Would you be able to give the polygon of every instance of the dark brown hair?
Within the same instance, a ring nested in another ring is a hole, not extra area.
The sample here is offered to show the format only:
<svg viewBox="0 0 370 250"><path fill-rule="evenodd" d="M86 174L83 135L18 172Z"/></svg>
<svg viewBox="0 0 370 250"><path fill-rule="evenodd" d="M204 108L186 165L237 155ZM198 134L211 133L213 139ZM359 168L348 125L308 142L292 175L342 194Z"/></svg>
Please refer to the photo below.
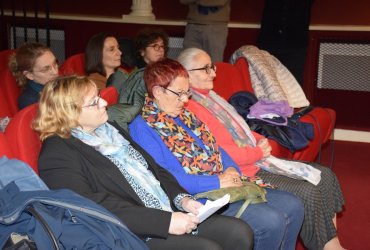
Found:
<svg viewBox="0 0 370 250"><path fill-rule="evenodd" d="M138 58L141 58L140 52L160 38L163 42L164 44L165 56L166 56L168 49L168 41L169 39L167 33L165 32L161 29L154 29L147 28L140 30L137 34L135 40L135 45Z"/></svg>
<svg viewBox="0 0 370 250"><path fill-rule="evenodd" d="M103 63L102 64L103 58L103 53L104 43L107 38L110 37L117 38L113 35L108 33L103 32L95 35L90 38L87 44L85 51L85 70L87 74L98 73L104 76L106 76L106 72Z"/></svg>

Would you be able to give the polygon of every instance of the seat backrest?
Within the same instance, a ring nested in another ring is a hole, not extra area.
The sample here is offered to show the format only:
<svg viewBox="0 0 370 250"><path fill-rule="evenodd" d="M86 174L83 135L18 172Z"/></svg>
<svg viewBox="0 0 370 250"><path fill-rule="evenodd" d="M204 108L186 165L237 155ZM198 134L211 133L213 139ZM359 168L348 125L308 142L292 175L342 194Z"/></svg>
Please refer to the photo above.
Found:
<svg viewBox="0 0 370 250"><path fill-rule="evenodd" d="M229 63L221 62L216 62L217 70L216 77L214 80L214 85L213 90L222 97L227 100L231 97L231 95L239 91L246 90L247 83L245 81L249 79L244 79L243 74L241 74L237 67Z"/></svg>
<svg viewBox="0 0 370 250"><path fill-rule="evenodd" d="M41 142L37 133L32 129L31 125L36 115L38 107L37 102L19 111L11 120L5 130L5 134L7 138L9 144L14 154L14 157L20 160L25 162L29 165L38 173L38 157L40 152L41 146Z"/></svg>
<svg viewBox="0 0 370 250"><path fill-rule="evenodd" d="M6 117L6 116L11 117L13 116L13 113L9 103L8 102L7 97L3 91L1 89L1 85L0 88L0 119Z"/></svg>
<svg viewBox="0 0 370 250"><path fill-rule="evenodd" d="M100 91L101 97L102 98L106 101L107 101L108 105L109 106L117 103L118 101L118 93L115 87L111 86L106 88Z"/></svg>
<svg viewBox="0 0 370 250"><path fill-rule="evenodd" d="M4 133L0 132L0 158L4 156L5 156L9 158L13 158L14 156L14 155L10 146L8 142L7 138Z"/></svg>
<svg viewBox="0 0 370 250"><path fill-rule="evenodd" d="M6 50L0 51L0 72L4 70L4 69L8 69L8 65L10 54L11 56L14 52L15 54L15 50L11 49L10 50Z"/></svg>
<svg viewBox="0 0 370 250"><path fill-rule="evenodd" d="M84 67L85 57L84 53L78 53L80 54L73 55L66 59L60 67L59 70L59 74L62 75L69 75L73 74L82 75L86 75L86 73Z"/></svg>
<svg viewBox="0 0 370 250"><path fill-rule="evenodd" d="M235 63L234 65L238 70L242 77L245 84L245 90L250 92L253 93L254 93L254 91L252 85L249 69L249 65L247 61L244 57L240 57Z"/></svg>
<svg viewBox="0 0 370 250"><path fill-rule="evenodd" d="M0 101L2 105L1 104L0 111L0 117L4 117L7 116L12 117L18 110L18 97L20 96L21 92L21 87L17 84L16 80L8 68L4 69L5 70L0 71L0 96L3 100ZM2 104L6 102L6 104Z"/></svg>

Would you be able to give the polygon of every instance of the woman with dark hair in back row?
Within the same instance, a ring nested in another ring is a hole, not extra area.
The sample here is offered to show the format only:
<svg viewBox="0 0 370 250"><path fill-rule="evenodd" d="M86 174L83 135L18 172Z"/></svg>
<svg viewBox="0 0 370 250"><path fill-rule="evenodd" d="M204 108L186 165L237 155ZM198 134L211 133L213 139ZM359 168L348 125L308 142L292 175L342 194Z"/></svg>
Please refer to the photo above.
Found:
<svg viewBox="0 0 370 250"><path fill-rule="evenodd" d="M108 79L114 76L119 79L122 85L126 79L127 80L128 76L127 72L120 68L122 51L121 50L118 42L115 36L107 33L100 33L91 37L88 42L85 51L85 70L89 78L93 80L97 85L98 89L102 89L106 88Z"/></svg>

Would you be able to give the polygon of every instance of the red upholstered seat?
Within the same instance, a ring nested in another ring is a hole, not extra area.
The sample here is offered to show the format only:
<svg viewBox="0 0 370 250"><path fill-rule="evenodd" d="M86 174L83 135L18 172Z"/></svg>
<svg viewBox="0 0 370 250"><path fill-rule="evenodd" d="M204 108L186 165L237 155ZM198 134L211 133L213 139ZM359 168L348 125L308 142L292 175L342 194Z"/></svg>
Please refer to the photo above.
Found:
<svg viewBox="0 0 370 250"><path fill-rule="evenodd" d="M0 158L4 156L5 156L9 158L13 158L14 156L14 155L10 146L8 142L7 138L4 133L0 132Z"/></svg>
<svg viewBox="0 0 370 250"><path fill-rule="evenodd" d="M0 117L4 117L7 116L12 117L18 110L18 97L19 97L21 93L21 89L18 85L14 77L8 68L1 71L0 72L0 98L3 100L0 100Z"/></svg>
<svg viewBox="0 0 370 250"><path fill-rule="evenodd" d="M300 121L310 123L314 125L314 139L310 141L308 145L305 149L295 152L292 159L310 161L314 161L316 157L320 151L323 144L324 144L328 141L332 134L334 129L336 118L336 113L333 109L320 107L316 107L311 111L305 115L300 118Z"/></svg>
<svg viewBox="0 0 370 250"><path fill-rule="evenodd" d="M17 102L19 96L21 92L21 89L16 82L16 81L9 69L8 65L9 61L9 57L16 51L14 50L5 50L0 52L0 109L0 118L7 116L11 117L18 111Z"/></svg>
<svg viewBox="0 0 370 250"><path fill-rule="evenodd" d="M33 168L36 173L38 173L37 164L38 166L38 158L41 147L41 142L37 133L31 128L31 124L35 117L38 109L38 104L33 104L19 111L12 119L6 128L5 133L9 144L13 152L15 158L25 162Z"/></svg>
<svg viewBox="0 0 370 250"><path fill-rule="evenodd" d="M234 65L227 63L221 62L216 63L217 70L217 74L214 80L214 86L213 90L227 100L231 97L231 95L241 90L245 90L248 85L247 83L250 79L244 77Z"/></svg>
<svg viewBox="0 0 370 250"><path fill-rule="evenodd" d="M13 115L12 108L11 108L9 103L7 97L4 92L0 90L0 119L6 117L6 116L11 117ZM0 87L1 89L1 85Z"/></svg>
<svg viewBox="0 0 370 250"><path fill-rule="evenodd" d="M102 98L106 101L107 101L108 105L109 106L117 103L118 101L118 93L115 87L111 86L106 88L100 91L101 97Z"/></svg>
<svg viewBox="0 0 370 250"><path fill-rule="evenodd" d="M84 53L80 53L75 55L74 55L66 59L60 67L59 70L59 74L62 75L69 75L73 74L82 75L86 75L86 73L84 67L85 57Z"/></svg>
<svg viewBox="0 0 370 250"><path fill-rule="evenodd" d="M15 54L15 50L11 49L10 50L6 50L0 51L0 72L4 70L4 69L8 69L8 65L10 54L11 56L14 52Z"/></svg>
<svg viewBox="0 0 370 250"><path fill-rule="evenodd" d="M336 114L334 110L328 108L316 107L311 111L300 118L301 121L310 123L314 125L314 139L310 141L307 147L293 153L286 148L280 145L276 141L268 140L272 147L272 154L278 157L299 160L314 161L318 154L322 145L326 143L330 137L334 129L336 118ZM216 63L217 69L217 75L214 81L214 91L227 100L235 93L239 91L248 91L254 93L251 82L248 63L245 58L240 58L233 64L226 63L224 62Z"/></svg>

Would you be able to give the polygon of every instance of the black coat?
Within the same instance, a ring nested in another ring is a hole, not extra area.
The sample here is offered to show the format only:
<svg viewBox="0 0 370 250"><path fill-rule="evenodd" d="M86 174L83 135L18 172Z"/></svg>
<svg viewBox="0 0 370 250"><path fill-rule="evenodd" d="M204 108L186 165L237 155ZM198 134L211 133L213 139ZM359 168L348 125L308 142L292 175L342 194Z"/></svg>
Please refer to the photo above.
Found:
<svg viewBox="0 0 370 250"><path fill-rule="evenodd" d="M166 238L168 233L172 213L152 208L146 208L140 199L117 167L107 158L90 146L73 137L66 139L57 136L53 136L46 139L43 143L39 159L39 163L38 167L40 176L50 189L68 188L90 199L103 206L124 221L133 232L141 237ZM174 177L166 170L155 163L155 162L145 151L132 140L127 133L120 129L120 133L129 141L133 147L141 153L148 163L149 168L160 182L162 187L169 197L171 201L180 193L187 193L178 183ZM174 211L177 211L173 204L172 205Z"/></svg>

